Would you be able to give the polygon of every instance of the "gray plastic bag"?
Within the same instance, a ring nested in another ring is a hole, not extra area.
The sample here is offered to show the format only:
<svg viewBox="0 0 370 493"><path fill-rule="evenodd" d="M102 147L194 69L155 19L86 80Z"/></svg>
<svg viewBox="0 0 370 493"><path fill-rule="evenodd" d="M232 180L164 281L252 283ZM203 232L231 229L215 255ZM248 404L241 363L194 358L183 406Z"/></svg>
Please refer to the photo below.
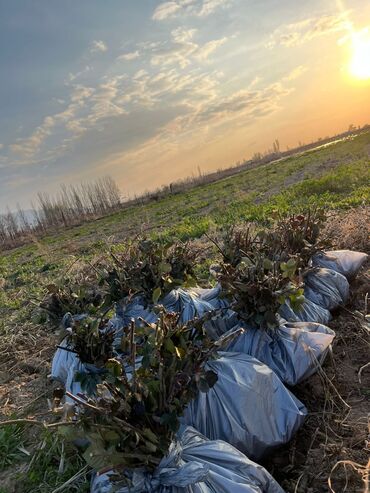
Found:
<svg viewBox="0 0 370 493"><path fill-rule="evenodd" d="M227 441L252 458L258 458L274 447L287 442L304 421L306 410L302 403L290 393L272 370L256 359L246 354L226 352L219 352L219 358L207 362L206 368L210 369L217 373L218 381L207 393L200 393L189 405L184 414L182 421L185 425L193 426L210 439L219 439ZM88 365L84 365L76 358L68 372L65 384L66 390L74 395L83 394L80 383L76 381L76 372L96 371ZM71 402L69 396L66 401ZM138 359L137 366L141 365Z"/></svg>
<svg viewBox="0 0 370 493"><path fill-rule="evenodd" d="M221 286L216 286L215 288L209 289L195 288L187 290L181 288L173 290L158 302L169 312L174 312L179 314L179 323L186 323L195 318L199 318L208 313L227 306L227 302L220 297ZM132 319L139 323L140 317L148 323L155 323L159 316L154 312L152 304L148 304L142 295L137 295L127 302L123 302L116 304L116 315L109 321L109 326L114 328L116 337L119 338L122 334L122 329L128 325Z"/></svg>
<svg viewBox="0 0 370 493"><path fill-rule="evenodd" d="M229 302L224 298L222 296L222 289L220 284L218 284L213 288L208 289L200 288L193 288L191 291L199 296L202 300L206 301L212 305L215 309L219 309L224 308L229 306Z"/></svg>
<svg viewBox="0 0 370 493"><path fill-rule="evenodd" d="M349 284L347 278L343 275L331 269L325 268L314 268L307 273L304 277L304 292L305 298L329 310L333 310L339 306L343 305L347 302L349 295Z"/></svg>
<svg viewBox="0 0 370 493"><path fill-rule="evenodd" d="M230 330L234 330L239 327L244 328L244 332L235 338L226 349L228 351L249 354L268 366L276 373L283 383L293 386L312 375L323 362L335 335L334 331L324 325L312 322L287 322L281 319L279 325L275 328L263 330L246 326L232 310L219 312L203 324L209 336L215 340Z"/></svg>
<svg viewBox="0 0 370 493"><path fill-rule="evenodd" d="M365 253L345 250L337 250L335 251L319 252L312 257L312 265L314 266L328 268L332 269L350 279L354 278L369 256Z"/></svg>
<svg viewBox="0 0 370 493"><path fill-rule="evenodd" d="M332 318L330 312L325 308L315 303L308 299L305 299L300 309L295 311L291 308L289 300L288 300L280 307L279 312L280 316L287 321L292 322L315 322L320 324L327 325Z"/></svg>
<svg viewBox="0 0 370 493"><path fill-rule="evenodd" d="M285 493L278 484L263 467L251 461L239 451L227 443L219 440L209 440L193 428L185 427L179 435L179 439L174 441L171 445L167 456L163 458L157 469L152 474L142 470L131 471L128 475L133 483L130 487L124 486L118 489L116 493ZM112 489L109 473L93 477L90 493L111 493Z"/></svg>
<svg viewBox="0 0 370 493"><path fill-rule="evenodd" d="M54 355L52 362L51 375L50 373L51 378L65 384L71 367L73 367L79 360L77 356L70 347L66 339L65 338L57 349Z"/></svg>
<svg viewBox="0 0 370 493"><path fill-rule="evenodd" d="M223 307L227 304L220 297L220 286L212 289L199 289L201 288L186 290L181 288L173 290L160 301L166 309L171 312L179 313L180 316L179 323L185 323L195 318L199 318L210 312Z"/></svg>
<svg viewBox="0 0 370 493"><path fill-rule="evenodd" d="M311 322L287 322L273 329L262 330L249 327L228 346L227 351L241 352L254 356L273 370L283 383L293 386L307 378L316 372L318 366L322 364L335 335L334 331L323 325Z"/></svg>
<svg viewBox="0 0 370 493"><path fill-rule="evenodd" d="M247 354L226 352L219 352L220 357L207 363L206 368L216 372L218 376L218 381L208 392L199 394L189 405L184 414L184 423L195 428L212 440L224 440L234 446L253 459L259 458L277 446L287 443L302 424L307 413L304 406L282 383L274 372L264 364Z"/></svg>
<svg viewBox="0 0 370 493"><path fill-rule="evenodd" d="M53 357L50 377L64 384L66 384L67 379L70 368L79 363L79 359L77 355L73 350L65 337L57 349ZM77 320L79 321L86 318L86 314L76 315L72 316L70 313L66 313L63 317L61 324L61 327L68 332L71 328L73 322Z"/></svg>

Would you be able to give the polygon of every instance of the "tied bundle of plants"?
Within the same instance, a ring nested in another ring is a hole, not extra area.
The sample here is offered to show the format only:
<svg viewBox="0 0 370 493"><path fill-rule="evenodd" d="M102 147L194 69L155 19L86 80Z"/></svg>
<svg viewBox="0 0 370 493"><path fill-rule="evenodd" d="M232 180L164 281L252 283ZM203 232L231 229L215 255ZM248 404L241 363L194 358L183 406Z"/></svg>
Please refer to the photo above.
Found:
<svg viewBox="0 0 370 493"><path fill-rule="evenodd" d="M321 209L311 209L304 213L287 217L277 216L271 228L264 228L252 223L243 224L226 228L222 237L222 247L218 247L222 254L224 262L230 264L235 267L244 257L252 257L256 255L262 255L273 261L287 262L292 258L296 259L298 268L307 268L309 261L314 254L330 247L330 239L322 237L322 228L326 218L325 212Z"/></svg>
<svg viewBox="0 0 370 493"><path fill-rule="evenodd" d="M62 324L64 328L64 339L58 349L53 361L53 370L57 378L63 380L63 372L68 372L73 364L77 356L79 364L79 370L74 375L74 381L79 382L84 390L90 394L95 392L97 384L101 382L102 377L106 371L105 366L108 360L114 356L114 351L113 346L115 335L115 331L108 323L108 319L104 317L104 313L100 318L84 315L73 316L68 312L63 318ZM74 353L75 356L69 359L68 353Z"/></svg>
<svg viewBox="0 0 370 493"><path fill-rule="evenodd" d="M179 426L179 420L188 404L199 392L206 392L217 382L217 374L204 368L207 361L215 356L221 342L213 342L207 335L200 320L194 321L184 326L179 326L177 315L161 311L158 322L138 327L133 321L128 328L124 340L128 353L119 359L111 358L106 361L100 382L96 387L95 395L81 397L66 393L76 402L76 413L71 419L70 424L59 428L64 437L74 440L78 437L87 439L89 444L84 453L84 458L89 465L97 470L114 468L117 473L124 473L126 469L143 468L152 472L166 454ZM228 343L234 334L226 337ZM138 337L142 343L137 344Z"/></svg>
<svg viewBox="0 0 370 493"><path fill-rule="evenodd" d="M87 317L82 317L79 319L71 319L70 327L68 329L68 337L69 343L83 364L92 365L98 368L104 368L106 363L113 355L113 349L114 333L113 329L106 328L108 320L103 317L99 318Z"/></svg>
<svg viewBox="0 0 370 493"><path fill-rule="evenodd" d="M270 258L273 257L285 262L294 257L297 261L297 266L302 269L306 269L309 265L309 262L313 255L330 247L330 243L329 239L322 236L322 228L326 219L326 215L323 209L315 208L301 214L284 217L279 217L271 230L263 231L260 235L264 251Z"/></svg>
<svg viewBox="0 0 370 493"><path fill-rule="evenodd" d="M223 263L219 279L225 295L231 300L231 307L237 312L240 317L251 325L262 329L278 327L277 311L289 299L291 307L295 310L299 309L304 300L303 291L297 278L297 263L293 258L286 262L273 261L263 256L255 253L253 257L245 257L235 266Z"/></svg>
<svg viewBox="0 0 370 493"><path fill-rule="evenodd" d="M226 227L222 235L222 247L216 244L222 254L224 263L230 264L231 266L236 267L241 262L243 258L254 252L260 250L261 246L260 230L258 230L254 224L247 224L238 226L234 225Z"/></svg>
<svg viewBox="0 0 370 493"><path fill-rule="evenodd" d="M40 308L48 314L52 322L59 322L65 314L69 312L75 314L87 311L92 314L98 311L103 299L102 293L99 288L88 283L84 284L78 284L69 279L65 279L59 282L47 285L46 288L47 292L44 299L40 304Z"/></svg>
<svg viewBox="0 0 370 493"><path fill-rule="evenodd" d="M108 288L104 303L108 306L113 302L120 300L125 297L142 293L148 302L152 301L156 303L160 297L180 286L187 287L196 286L194 270L195 264L200 252L188 243L177 242L173 244L164 244L159 241L145 239L134 243L128 244L123 253L118 254L111 252L113 263L105 266L99 284Z"/></svg>
<svg viewBox="0 0 370 493"><path fill-rule="evenodd" d="M230 298L232 306L242 319L246 320L252 325L262 328L276 327L277 323L277 313L282 305L288 302L294 311L299 311L304 301L302 285L303 274L309 267L310 260L314 254L328 246L328 240L320 238L320 231L326 217L322 210L315 209L303 214L286 217L279 217L271 229L265 229L253 224L229 227L224 233L222 246L218 248L223 256L223 264L219 275L219 279L225 295Z"/></svg>

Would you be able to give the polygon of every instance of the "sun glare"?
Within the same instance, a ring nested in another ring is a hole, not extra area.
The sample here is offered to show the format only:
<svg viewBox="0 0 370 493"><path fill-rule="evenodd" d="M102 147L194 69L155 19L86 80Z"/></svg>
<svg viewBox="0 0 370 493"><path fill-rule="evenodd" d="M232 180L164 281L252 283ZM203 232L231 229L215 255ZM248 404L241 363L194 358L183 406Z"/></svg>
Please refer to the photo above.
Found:
<svg viewBox="0 0 370 493"><path fill-rule="evenodd" d="M361 80L365 80L370 79L370 34L369 29L363 29L365 30L352 34L352 49L353 51L349 69L352 76L356 78Z"/></svg>

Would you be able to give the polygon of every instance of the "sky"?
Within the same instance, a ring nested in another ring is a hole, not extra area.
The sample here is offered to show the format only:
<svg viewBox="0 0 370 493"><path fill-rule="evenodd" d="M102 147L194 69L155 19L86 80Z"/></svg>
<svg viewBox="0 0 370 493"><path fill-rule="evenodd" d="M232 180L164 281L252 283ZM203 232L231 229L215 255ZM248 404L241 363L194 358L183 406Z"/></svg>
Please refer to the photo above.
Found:
<svg viewBox="0 0 370 493"><path fill-rule="evenodd" d="M277 137L282 150L345 130L350 124L363 125L370 122L370 2L366 0L311 0L307 2L292 0L20 0L0 0L0 211L20 205L27 208L38 190L55 194L61 183L85 182L106 175L113 177L127 198L186 176L227 167L270 147Z"/></svg>

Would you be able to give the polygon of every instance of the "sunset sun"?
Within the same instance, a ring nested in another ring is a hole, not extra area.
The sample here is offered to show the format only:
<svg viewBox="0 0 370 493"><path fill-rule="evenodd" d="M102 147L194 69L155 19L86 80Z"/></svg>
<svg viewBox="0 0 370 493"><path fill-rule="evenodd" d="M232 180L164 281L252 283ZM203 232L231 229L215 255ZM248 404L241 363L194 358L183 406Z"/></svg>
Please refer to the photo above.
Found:
<svg viewBox="0 0 370 493"><path fill-rule="evenodd" d="M368 28L364 30L353 34L352 37L352 48L353 52L349 67L351 75L357 79L364 80L370 79L370 32Z"/></svg>

